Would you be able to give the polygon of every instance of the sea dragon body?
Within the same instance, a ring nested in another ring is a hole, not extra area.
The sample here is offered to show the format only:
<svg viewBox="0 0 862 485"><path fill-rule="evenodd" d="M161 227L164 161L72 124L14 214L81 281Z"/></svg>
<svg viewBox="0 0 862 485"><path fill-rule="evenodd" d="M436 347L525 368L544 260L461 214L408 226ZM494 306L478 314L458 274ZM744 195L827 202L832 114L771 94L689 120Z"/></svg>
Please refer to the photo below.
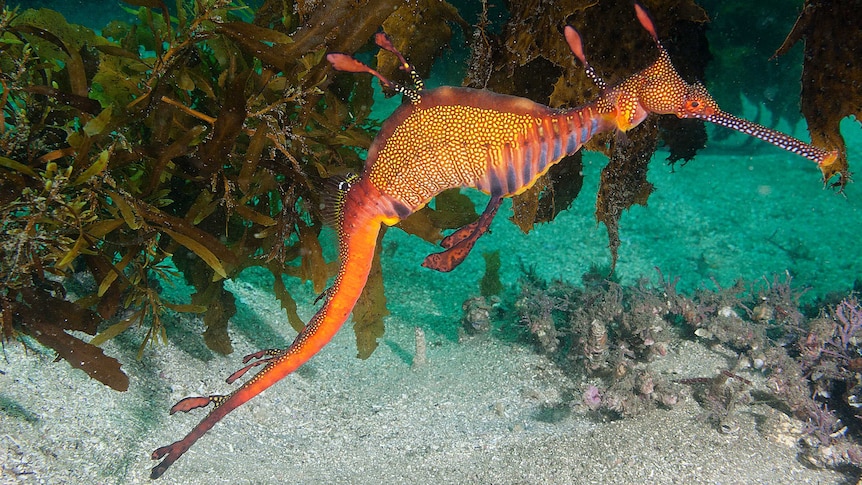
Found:
<svg viewBox="0 0 862 485"><path fill-rule="evenodd" d="M443 190L456 187L475 187L491 195L488 206L477 221L459 229L441 241L445 251L430 255L422 265L448 272L464 260L478 237L486 232L503 199L525 191L554 164L576 151L595 134L615 129L626 131L641 123L650 113L673 114L683 118L700 118L742 131L804 156L820 164L832 163L836 155L753 123L724 114L701 85L685 83L676 72L656 36L651 18L636 4L637 17L656 42L661 55L654 64L617 85L609 88L586 62L579 34L570 26L565 29L566 41L594 81L603 89L597 101L574 109L556 110L523 98L466 88L447 87L425 90L414 70L383 33L376 36L376 44L398 56L403 70L410 73L416 86L410 89L391 82L369 67L344 54L328 54L328 60L339 71L372 73L386 86L410 98L387 119L369 149L364 171L340 196L337 225L340 266L322 306L288 348L264 350L244 357L245 366L227 379L230 384L255 366L264 365L260 371L231 394L185 398L171 408L171 414L214 404L212 411L181 440L153 451L152 458L163 460L152 469L151 478L157 478L223 417L303 365L332 339L350 314L367 281L381 224L393 225L422 207Z"/></svg>

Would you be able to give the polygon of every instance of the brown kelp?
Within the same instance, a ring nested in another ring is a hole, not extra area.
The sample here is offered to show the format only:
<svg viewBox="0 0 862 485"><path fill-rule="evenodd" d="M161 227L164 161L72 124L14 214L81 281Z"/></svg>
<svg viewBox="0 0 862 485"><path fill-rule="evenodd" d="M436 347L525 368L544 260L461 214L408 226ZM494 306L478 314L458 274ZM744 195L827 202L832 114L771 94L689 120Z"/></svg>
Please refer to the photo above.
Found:
<svg viewBox="0 0 862 485"><path fill-rule="evenodd" d="M845 142L839 128L841 120L852 115L862 124L862 68L858 61L862 55L862 31L858 27L862 21L862 10L857 2L845 0L825 2L821 0L806 0L795 24L782 45L775 51L775 56L783 56L799 41L804 39L804 57L802 77L802 112L808 123L813 143L838 147L839 157L824 173L827 179L836 174L841 175L837 183L841 187L849 177L849 166Z"/></svg>
<svg viewBox="0 0 862 485"><path fill-rule="evenodd" d="M331 2L326 9L283 9L280 2L268 1L253 12L241 1L178 2L173 12L160 1L129 0L127 11L137 19L134 23L113 21L99 33L67 22L55 11L3 9L0 19L0 181L3 259L0 271L0 323L4 339L30 334L65 357L76 353L75 365L118 390L129 384L117 361L104 355L97 346L129 328L143 324L147 330L138 355L149 342L166 339L165 312L203 312L205 343L216 352L231 352L226 323L236 310L231 294L222 283L250 266L264 267L275 275L274 290L295 329L303 326L282 274L310 281L321 292L331 272L318 239L332 188L325 181L361 167L360 151L368 147L375 125L366 118L372 103L369 81L328 83L321 61L326 50L357 51L390 15L399 1ZM368 310L355 315L362 356L374 349L385 311L381 280L373 277L363 301ZM157 285L177 277L177 270L195 289L190 304L163 300ZM65 285L72 280L93 282L74 302L66 301ZM88 344L65 331L78 329L97 336ZM56 308L62 315L41 311L45 307Z"/></svg>

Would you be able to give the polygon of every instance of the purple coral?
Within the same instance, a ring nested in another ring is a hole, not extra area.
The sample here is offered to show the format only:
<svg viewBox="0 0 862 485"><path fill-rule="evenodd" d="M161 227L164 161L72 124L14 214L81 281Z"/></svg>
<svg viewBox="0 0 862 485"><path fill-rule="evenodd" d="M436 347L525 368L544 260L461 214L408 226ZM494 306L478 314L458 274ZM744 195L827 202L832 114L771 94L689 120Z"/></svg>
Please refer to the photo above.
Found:
<svg viewBox="0 0 862 485"><path fill-rule="evenodd" d="M854 296L843 300L836 308L835 313L835 317L838 322L837 331L837 335L840 339L842 349L846 349L853 343L853 338L862 327L862 309Z"/></svg>
<svg viewBox="0 0 862 485"><path fill-rule="evenodd" d="M602 396L600 390L595 385L590 385L584 392L582 396L583 403L592 411L598 410L602 403Z"/></svg>

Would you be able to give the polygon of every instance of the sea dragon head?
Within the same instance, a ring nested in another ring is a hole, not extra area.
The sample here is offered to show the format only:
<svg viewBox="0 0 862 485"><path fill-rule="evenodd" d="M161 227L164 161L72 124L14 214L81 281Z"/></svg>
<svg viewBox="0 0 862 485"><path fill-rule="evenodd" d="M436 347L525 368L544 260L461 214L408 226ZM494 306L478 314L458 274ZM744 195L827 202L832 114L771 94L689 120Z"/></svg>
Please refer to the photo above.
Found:
<svg viewBox="0 0 862 485"><path fill-rule="evenodd" d="M641 123L650 113L675 115L680 118L697 119L717 124L755 137L816 162L825 175L831 172L829 167L837 160L838 150L829 151L818 148L787 135L735 116L723 111L701 83L687 83L676 71L667 52L658 38L654 24L648 12L636 2L634 6L639 21L652 37L659 51L659 57L653 64L614 86L608 86L586 61L580 36L572 26L566 26L564 33L570 49L584 66L588 75L603 92L596 104L600 113L613 119L619 130L625 132Z"/></svg>

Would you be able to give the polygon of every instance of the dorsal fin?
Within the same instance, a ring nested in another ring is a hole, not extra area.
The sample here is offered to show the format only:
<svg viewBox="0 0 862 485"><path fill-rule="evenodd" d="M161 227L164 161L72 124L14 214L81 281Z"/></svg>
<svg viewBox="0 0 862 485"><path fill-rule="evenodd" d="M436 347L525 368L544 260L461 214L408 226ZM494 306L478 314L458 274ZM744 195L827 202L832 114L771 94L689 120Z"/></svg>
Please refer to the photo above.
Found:
<svg viewBox="0 0 862 485"><path fill-rule="evenodd" d="M375 36L375 42L379 47L392 53L398 57L400 64L399 68L409 74L416 90L421 92L424 88L424 82L417 72L414 66L410 64L402 54L394 46L390 37L385 32L378 32Z"/></svg>
<svg viewBox="0 0 862 485"><path fill-rule="evenodd" d="M667 55L666 51L658 37L657 32L655 27L655 23L647 9L635 1L634 6L638 20L645 30L650 34L656 45L663 55Z"/></svg>
<svg viewBox="0 0 862 485"><path fill-rule="evenodd" d="M375 42L379 47L396 55L401 63L400 69L406 72L410 72L411 66L405 58L394 46L389 36L383 32L378 32L375 36Z"/></svg>

